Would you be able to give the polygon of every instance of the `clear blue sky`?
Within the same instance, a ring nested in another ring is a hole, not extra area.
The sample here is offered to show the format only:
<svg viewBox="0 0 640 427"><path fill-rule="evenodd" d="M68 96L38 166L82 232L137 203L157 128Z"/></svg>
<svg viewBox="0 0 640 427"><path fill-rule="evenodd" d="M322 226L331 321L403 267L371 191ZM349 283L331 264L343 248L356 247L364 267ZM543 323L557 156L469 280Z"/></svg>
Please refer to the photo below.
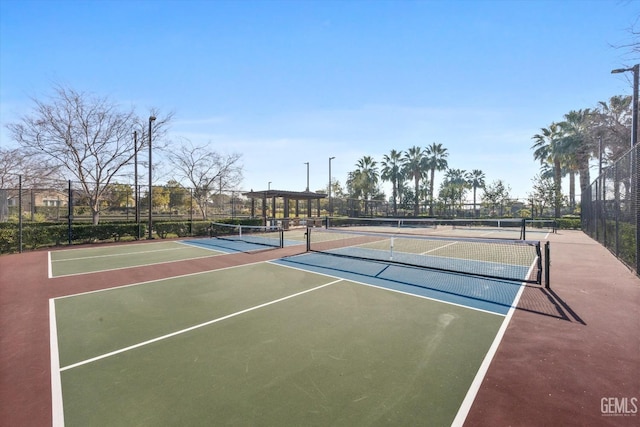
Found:
<svg viewBox="0 0 640 427"><path fill-rule="evenodd" d="M631 94L630 80L609 71L638 62L627 49L614 47L632 42L630 30L640 14L639 1L454 1L340 1L336 0L260 1L157 1L129 0L59 1L0 0L0 145L12 148L5 125L30 112L33 97L44 98L56 82L107 97L126 108L134 106L142 117L153 107L176 113L170 134L171 138L188 138L195 144L210 143L218 153L241 152L244 171L243 190L281 189L302 191L306 186L306 164L310 162L310 190L327 188L329 156L333 156L332 173L343 185L358 159L367 154L379 161L391 150L440 143L449 150L449 167L485 171L487 183L502 178L516 197L526 198L539 165L532 157L532 136L573 109L590 108L614 95ZM172 171L168 166L158 179L168 180Z"/></svg>

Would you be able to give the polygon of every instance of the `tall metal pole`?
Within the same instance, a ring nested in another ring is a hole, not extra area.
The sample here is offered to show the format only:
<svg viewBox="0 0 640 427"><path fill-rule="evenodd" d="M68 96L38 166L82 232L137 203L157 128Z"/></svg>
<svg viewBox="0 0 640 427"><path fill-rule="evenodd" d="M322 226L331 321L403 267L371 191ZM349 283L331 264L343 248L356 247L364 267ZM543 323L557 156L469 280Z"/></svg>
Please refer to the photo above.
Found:
<svg viewBox="0 0 640 427"><path fill-rule="evenodd" d="M332 180L331 165L331 161L336 158L334 157L330 157L329 160L329 185L328 189L329 205L329 214L331 217L333 212L332 205L332 200L331 196L332 186Z"/></svg>
<svg viewBox="0 0 640 427"><path fill-rule="evenodd" d="M633 163L635 160L635 172L636 176L635 189L636 225L636 247L640 249L640 147L638 144L638 123L640 120L638 108L640 103L638 96L639 94L639 84L640 64L636 64L633 68L634 77L633 100L632 136L633 152L631 154L633 168ZM636 249L636 270L636 274L640 276L640 250Z"/></svg>
<svg viewBox="0 0 640 427"><path fill-rule="evenodd" d="M149 204L148 219L148 239L153 239L152 232L152 122L156 120L156 116L150 116L149 119L149 137L148 135L149 143L149 181L148 200Z"/></svg>
<svg viewBox="0 0 640 427"><path fill-rule="evenodd" d="M18 189L19 187L18 200L18 245L19 253L23 253L23 228L22 211L23 213L22 206L22 176L21 174L17 177L19 178Z"/></svg>
<svg viewBox="0 0 640 427"><path fill-rule="evenodd" d="M632 145L634 146L638 144L638 121L640 120L638 108L640 103L638 98L639 92L639 84L640 64L636 64L632 69L634 74L633 81L633 103L632 132Z"/></svg>
<svg viewBox="0 0 640 427"><path fill-rule="evenodd" d="M138 228L138 232L137 237L140 238L139 229L140 216L139 205L139 200L138 195L139 197L138 186L138 167L137 154L138 150L137 135L137 131L134 131L134 192L135 214L135 221Z"/></svg>
<svg viewBox="0 0 640 427"><path fill-rule="evenodd" d="M72 232L73 214L73 200L72 185L71 180L68 180L68 243L71 247L73 236Z"/></svg>
<svg viewBox="0 0 640 427"><path fill-rule="evenodd" d="M309 162L305 162L305 163L307 167L307 175L306 188L306 192L309 192ZM311 199L307 199L307 217L311 217Z"/></svg>
<svg viewBox="0 0 640 427"><path fill-rule="evenodd" d="M634 146L638 143L638 103L638 92L640 68L640 64L637 64L630 68L625 68L615 69L610 72L613 74L624 73L629 71L633 71L633 85L632 126L631 145Z"/></svg>

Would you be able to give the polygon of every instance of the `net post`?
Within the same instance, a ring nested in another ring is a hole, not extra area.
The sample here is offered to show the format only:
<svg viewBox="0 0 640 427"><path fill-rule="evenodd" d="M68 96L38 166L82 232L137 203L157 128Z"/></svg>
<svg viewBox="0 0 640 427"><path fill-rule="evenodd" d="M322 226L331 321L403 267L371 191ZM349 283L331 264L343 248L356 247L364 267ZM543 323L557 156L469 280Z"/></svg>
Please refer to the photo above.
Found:
<svg viewBox="0 0 640 427"><path fill-rule="evenodd" d="M550 267L551 263L550 258L550 243L551 242L547 241L544 246L544 256L545 262L544 266L545 274L545 287L546 289L550 289Z"/></svg>
<svg viewBox="0 0 640 427"><path fill-rule="evenodd" d="M526 240L526 219L524 218L522 218L521 225L521 234L522 240Z"/></svg>
<svg viewBox="0 0 640 427"><path fill-rule="evenodd" d="M307 225L305 236L306 236L306 252L310 252L311 240L310 233L310 229Z"/></svg>

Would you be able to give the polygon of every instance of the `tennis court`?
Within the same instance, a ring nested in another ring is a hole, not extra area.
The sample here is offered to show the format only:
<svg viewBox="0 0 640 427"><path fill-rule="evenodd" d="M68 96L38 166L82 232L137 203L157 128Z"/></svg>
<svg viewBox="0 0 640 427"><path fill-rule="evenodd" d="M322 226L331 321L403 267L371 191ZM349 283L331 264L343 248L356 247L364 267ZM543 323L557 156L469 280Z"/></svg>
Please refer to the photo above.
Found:
<svg viewBox="0 0 640 427"><path fill-rule="evenodd" d="M636 425L637 415L609 404L636 403L638 370L636 322L638 311L638 280L605 249L580 232L564 231L550 235L554 251L551 290L541 285L406 265L395 256L421 249L426 257L457 249L445 267L468 265L467 254L459 243L435 239L411 245L393 232L393 260L363 259L357 254L327 254L348 244L355 250L379 251L385 258L391 254L390 236L343 237L315 230L286 231L283 247L242 251L236 249L210 250L215 245L241 244L223 239L201 239L207 251L167 260L157 243L179 243L163 241L81 247L73 251L39 251L0 258L0 312L1 334L0 417L7 425L274 425ZM62 257L75 273L51 277L50 261ZM111 258L133 258L139 249L148 255L133 266L106 265ZM115 255L94 263L97 249ZM513 256L501 261L517 264Z"/></svg>
<svg viewBox="0 0 640 427"><path fill-rule="evenodd" d="M49 278L106 271L181 261L187 261L233 253L269 250L263 243L230 239L205 238L174 241L144 243L132 245L123 245L54 251L49 253ZM304 243L304 232L294 232L286 241L287 245L300 245Z"/></svg>
<svg viewBox="0 0 640 427"><path fill-rule="evenodd" d="M314 250L296 255L172 277L50 299L52 395L54 424L77 425L177 425L229 424L258 425L329 425L414 424L449 425L463 421L525 285L521 282L471 276L373 260L348 258ZM167 256L181 262L209 257L229 257L241 249L211 250L218 244L241 244L215 238L51 252L54 275L93 273L99 265L100 274L123 274L123 258L131 266L167 265ZM283 240L300 245L314 234L295 230ZM336 245L336 236L318 232L320 240Z"/></svg>

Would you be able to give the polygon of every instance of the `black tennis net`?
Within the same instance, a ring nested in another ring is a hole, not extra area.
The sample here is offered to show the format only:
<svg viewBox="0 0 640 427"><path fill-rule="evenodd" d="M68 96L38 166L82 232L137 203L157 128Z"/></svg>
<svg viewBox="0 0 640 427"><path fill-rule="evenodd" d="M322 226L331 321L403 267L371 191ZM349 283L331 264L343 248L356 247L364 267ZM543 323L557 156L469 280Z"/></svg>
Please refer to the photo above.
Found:
<svg viewBox="0 0 640 427"><path fill-rule="evenodd" d="M212 222L210 225L211 236L219 239L237 241L267 246L271 247L282 248L284 243L283 228L275 226L259 226L241 225Z"/></svg>
<svg viewBox="0 0 640 427"><path fill-rule="evenodd" d="M461 238L367 232L316 228L308 228L307 233L307 250L345 257L380 261L496 279L541 284L543 268L540 241Z"/></svg>
<svg viewBox="0 0 640 427"><path fill-rule="evenodd" d="M405 218L375 217L354 218L350 217L327 217L326 222L326 228L349 229L356 231L386 232L408 234L436 235L458 237L465 235L469 237L495 238L499 239L516 238L524 239L525 223L523 218L470 219Z"/></svg>

